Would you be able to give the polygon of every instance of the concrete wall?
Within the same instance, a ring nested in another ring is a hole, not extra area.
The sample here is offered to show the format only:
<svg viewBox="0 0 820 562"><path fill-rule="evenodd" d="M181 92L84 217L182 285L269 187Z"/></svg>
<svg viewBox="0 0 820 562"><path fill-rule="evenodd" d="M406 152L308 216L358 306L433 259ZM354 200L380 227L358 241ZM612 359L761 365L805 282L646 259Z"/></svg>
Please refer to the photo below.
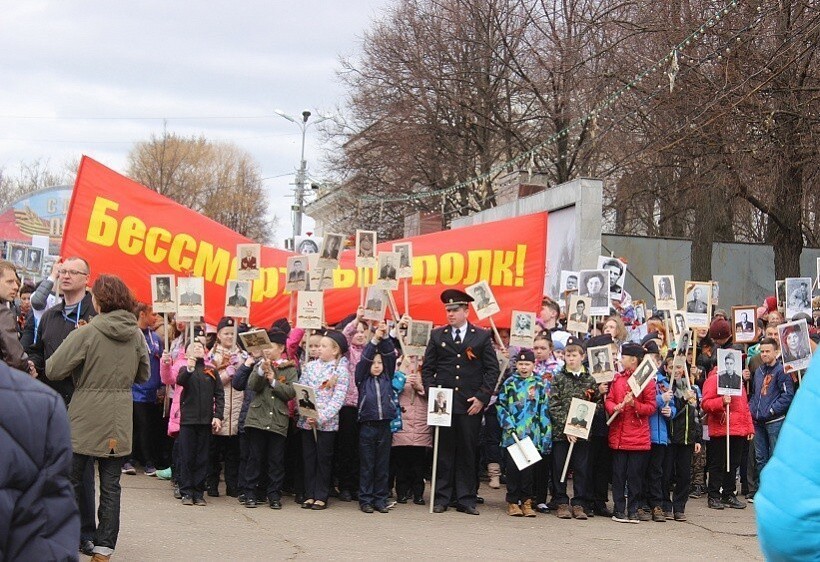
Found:
<svg viewBox="0 0 820 562"><path fill-rule="evenodd" d="M605 234L601 238L601 252L607 256L611 251L615 256L624 256L628 261L628 273L625 289L634 297L654 304L654 296L652 292L653 274L670 274L675 276L678 303L682 303L683 283L690 278L691 242L687 240L625 236ZM773 247L766 245L735 243L716 243L713 248L712 265L713 279L719 283L719 307L727 309L734 305L760 305L766 296L774 294L775 279ZM815 278L817 274L817 260L820 256L820 249L805 248L801 257L801 276Z"/></svg>

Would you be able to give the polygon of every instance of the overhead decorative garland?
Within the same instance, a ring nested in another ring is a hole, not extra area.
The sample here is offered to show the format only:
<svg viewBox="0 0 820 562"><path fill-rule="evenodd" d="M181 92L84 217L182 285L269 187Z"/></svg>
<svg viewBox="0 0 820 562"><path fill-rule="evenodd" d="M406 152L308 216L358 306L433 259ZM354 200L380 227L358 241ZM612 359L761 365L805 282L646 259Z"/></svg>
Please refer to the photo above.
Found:
<svg viewBox="0 0 820 562"><path fill-rule="evenodd" d="M534 168L534 161L537 153L560 138L568 136L571 131L598 117L605 110L611 107L627 92L638 85L644 78L671 63L670 67L667 71L670 83L670 91L674 86L675 78L678 72L678 59L680 51L691 46L693 41L703 37L708 29L714 26L737 7L739 0L732 0L729 4L717 11L700 26L675 46L662 58L655 62L653 66L635 75L632 80L618 89L584 116L576 119L559 132L553 134L542 142L505 163L494 166L484 173L446 188L425 192L392 197L382 197L364 196L359 199L363 202L400 202L417 201L434 197L445 197L467 187L475 187L490 180L496 175L505 171L512 172L526 161L528 174L532 175ZM563 153L553 164L567 157Z"/></svg>

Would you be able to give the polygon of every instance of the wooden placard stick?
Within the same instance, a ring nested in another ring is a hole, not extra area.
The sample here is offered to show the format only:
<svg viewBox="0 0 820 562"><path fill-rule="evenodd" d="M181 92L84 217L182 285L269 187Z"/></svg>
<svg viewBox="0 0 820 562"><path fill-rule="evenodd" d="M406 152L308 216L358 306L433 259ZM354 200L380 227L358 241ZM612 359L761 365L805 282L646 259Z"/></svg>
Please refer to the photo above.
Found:
<svg viewBox="0 0 820 562"><path fill-rule="evenodd" d="M395 300L390 290L384 290L388 297L388 301L390 308L391 314L396 322L396 334L402 351L402 355L406 355L406 350L403 336L399 327L400 317L398 313L398 309Z"/></svg>
<svg viewBox="0 0 820 562"><path fill-rule="evenodd" d="M503 350L507 349L503 342L496 326L491 315L489 319L491 327L495 337L498 344Z"/></svg>
<svg viewBox="0 0 820 562"><path fill-rule="evenodd" d="M288 310L288 320L291 325L295 324L294 323L294 315L295 291L291 291L290 296Z"/></svg>
<svg viewBox="0 0 820 562"><path fill-rule="evenodd" d="M409 285L408 278L406 277L402 279L403 286L404 308L404 314L409 316Z"/></svg>
<svg viewBox="0 0 820 562"><path fill-rule="evenodd" d="M363 308L365 306L366 290L366 281L365 277L366 273L366 269L362 267L358 268L358 273L360 284L360 304L359 306Z"/></svg>
<svg viewBox="0 0 820 562"><path fill-rule="evenodd" d="M727 472L730 472L730 404L726 404L726 422L727 426L726 439L726 466Z"/></svg>
<svg viewBox="0 0 820 562"><path fill-rule="evenodd" d="M168 332L169 328L168 319L168 313L162 313L163 318L164 338L164 349L165 353L169 353L169 336Z"/></svg>
<svg viewBox="0 0 820 562"><path fill-rule="evenodd" d="M564 464L561 476L560 482L565 482L568 469L570 463L571 457L575 443L573 440L570 444L568 451L566 460Z"/></svg>

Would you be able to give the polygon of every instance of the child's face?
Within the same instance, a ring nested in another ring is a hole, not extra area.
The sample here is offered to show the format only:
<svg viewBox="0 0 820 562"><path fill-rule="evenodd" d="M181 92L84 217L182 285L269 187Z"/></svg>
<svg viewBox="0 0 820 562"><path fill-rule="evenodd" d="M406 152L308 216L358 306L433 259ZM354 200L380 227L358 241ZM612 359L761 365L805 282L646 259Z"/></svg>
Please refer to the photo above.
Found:
<svg viewBox="0 0 820 562"><path fill-rule="evenodd" d="M278 360L281 356L284 350L284 346L276 343L272 343L272 347L263 349L263 355L266 360L270 361L274 361Z"/></svg>
<svg viewBox="0 0 820 562"><path fill-rule="evenodd" d="M322 337L318 335L311 335L308 340L308 354L309 358L314 359L319 358L319 348Z"/></svg>
<svg viewBox="0 0 820 562"><path fill-rule="evenodd" d="M368 331L365 325L361 322L357 324L356 332L351 339L353 344L358 345L364 345L368 338Z"/></svg>
<svg viewBox="0 0 820 562"><path fill-rule="evenodd" d="M371 365L370 374L373 376L378 376L383 373L384 368L382 359L380 355L376 355Z"/></svg>
<svg viewBox="0 0 820 562"><path fill-rule="evenodd" d="M559 349L555 348L557 349L554 349L553 354L556 359L560 361L564 361L565 359L564 354L564 350Z"/></svg>
<svg viewBox="0 0 820 562"><path fill-rule="evenodd" d="M198 341L194 341L189 347L189 354L195 358L199 359L204 357L205 353L205 349L203 345Z"/></svg>
<svg viewBox="0 0 820 562"><path fill-rule="evenodd" d="M534 362L528 361L522 361L520 360L516 362L516 369L521 376L528 377L533 373L534 367Z"/></svg>
<svg viewBox="0 0 820 562"><path fill-rule="evenodd" d="M583 358L581 352L573 346L570 346L570 348L564 350L564 359L567 367L572 370L576 370L580 368L582 363Z"/></svg>
<svg viewBox="0 0 820 562"><path fill-rule="evenodd" d="M547 340L539 339L534 342L533 350L536 356L536 360L548 360L551 350L551 345Z"/></svg>
<svg viewBox="0 0 820 562"><path fill-rule="evenodd" d="M225 327L220 330L217 335L218 340L220 345L225 348L230 349L234 346L235 342L235 329L232 327Z"/></svg>
<svg viewBox="0 0 820 562"><path fill-rule="evenodd" d="M685 376L685 371L684 367L680 364L677 364L673 366L673 374L675 379L678 380Z"/></svg>
<svg viewBox="0 0 820 562"><path fill-rule="evenodd" d="M322 337L319 343L319 359L326 362L335 360L338 356L338 346L333 340L327 337Z"/></svg>

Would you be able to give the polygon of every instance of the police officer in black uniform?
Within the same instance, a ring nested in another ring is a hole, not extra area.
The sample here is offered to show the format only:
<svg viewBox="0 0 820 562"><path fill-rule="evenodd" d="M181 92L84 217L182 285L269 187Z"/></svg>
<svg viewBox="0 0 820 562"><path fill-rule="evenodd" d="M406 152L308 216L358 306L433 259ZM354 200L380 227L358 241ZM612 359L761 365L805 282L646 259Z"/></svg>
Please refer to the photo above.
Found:
<svg viewBox="0 0 820 562"><path fill-rule="evenodd" d="M433 330L425 354L422 369L423 384L427 390L438 386L454 389L452 427L440 427L436 489L434 493L434 513L443 513L454 499L458 511L478 516L476 508L476 460L483 409L488 404L499 375L499 364L489 331L475 326L468 322L468 303L474 299L461 290L449 289L440 294L447 313L447 325Z"/></svg>

